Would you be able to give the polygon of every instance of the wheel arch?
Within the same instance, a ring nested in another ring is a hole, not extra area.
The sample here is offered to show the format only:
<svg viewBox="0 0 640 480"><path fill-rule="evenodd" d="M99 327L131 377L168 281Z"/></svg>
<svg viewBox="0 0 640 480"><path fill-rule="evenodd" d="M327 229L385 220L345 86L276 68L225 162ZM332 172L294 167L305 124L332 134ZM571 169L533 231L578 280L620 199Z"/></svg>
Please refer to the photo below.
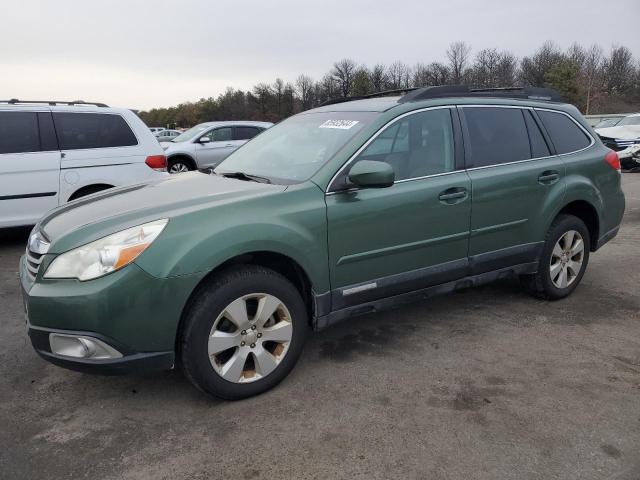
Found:
<svg viewBox="0 0 640 480"><path fill-rule="evenodd" d="M81 187L74 191L69 197L67 201L75 200L83 196L98 192L115 187L115 185L104 183L92 183Z"/></svg>
<svg viewBox="0 0 640 480"><path fill-rule="evenodd" d="M244 265L258 265L275 271L289 280L299 292L306 306L310 325L312 325L316 310L315 295L310 277L300 263L290 256L271 250L257 250L236 255L224 261L212 269L202 277L189 296L182 309L176 332L175 348L179 358L179 351L182 332L188 311L202 289L214 278L227 270L240 267Z"/></svg>
<svg viewBox="0 0 640 480"><path fill-rule="evenodd" d="M567 214L575 216L581 219L585 224L589 232L590 240L590 250L593 251L597 248L601 225L600 219L597 208L590 201L583 199L576 199L567 203L558 211L554 217L554 221L558 215Z"/></svg>
<svg viewBox="0 0 640 480"><path fill-rule="evenodd" d="M169 166L172 160L178 159L179 158L187 160L190 163L194 170L197 169L197 164L195 160L190 154L181 152L179 153L172 154L167 157L167 166Z"/></svg>

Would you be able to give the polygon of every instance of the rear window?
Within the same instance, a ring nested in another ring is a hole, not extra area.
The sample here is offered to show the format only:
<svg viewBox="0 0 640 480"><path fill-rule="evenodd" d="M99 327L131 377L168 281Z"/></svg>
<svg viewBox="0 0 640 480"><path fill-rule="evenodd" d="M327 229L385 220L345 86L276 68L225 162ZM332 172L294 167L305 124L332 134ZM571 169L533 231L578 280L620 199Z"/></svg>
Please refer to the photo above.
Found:
<svg viewBox="0 0 640 480"><path fill-rule="evenodd" d="M531 158L529 139L522 110L516 108L466 107L463 110L468 132L471 162L473 167L478 167L495 165L523 160Z"/></svg>
<svg viewBox="0 0 640 480"><path fill-rule="evenodd" d="M0 154L15 153L36 152L40 150L40 142L39 138L37 117L36 113L30 112L0 112Z"/></svg>
<svg viewBox="0 0 640 480"><path fill-rule="evenodd" d="M137 144L137 140L131 129L122 117L116 114L104 114L60 112L53 114L55 124L61 148L65 150L102 148L132 146Z"/></svg>
<svg viewBox="0 0 640 480"><path fill-rule="evenodd" d="M537 111L552 142L555 147L557 154L561 154L573 152L587 147L591 142L589 138L577 124L565 114L542 110Z"/></svg>
<svg viewBox="0 0 640 480"><path fill-rule="evenodd" d="M247 140L252 138L256 136L261 130L255 127L235 127L234 140Z"/></svg>

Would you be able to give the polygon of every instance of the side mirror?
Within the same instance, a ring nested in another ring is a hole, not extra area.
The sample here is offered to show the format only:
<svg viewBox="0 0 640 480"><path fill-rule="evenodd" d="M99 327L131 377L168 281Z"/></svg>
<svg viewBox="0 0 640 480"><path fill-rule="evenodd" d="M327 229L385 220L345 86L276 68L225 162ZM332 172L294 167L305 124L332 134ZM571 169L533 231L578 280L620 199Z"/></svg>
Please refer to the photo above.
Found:
<svg viewBox="0 0 640 480"><path fill-rule="evenodd" d="M395 173L392 167L388 163L379 161L361 160L356 163L350 170L348 176L349 180L358 187L365 188L380 188L392 186L395 180Z"/></svg>
<svg viewBox="0 0 640 480"><path fill-rule="evenodd" d="M198 142L202 144L210 143L211 141L210 137L206 136L199 138Z"/></svg>

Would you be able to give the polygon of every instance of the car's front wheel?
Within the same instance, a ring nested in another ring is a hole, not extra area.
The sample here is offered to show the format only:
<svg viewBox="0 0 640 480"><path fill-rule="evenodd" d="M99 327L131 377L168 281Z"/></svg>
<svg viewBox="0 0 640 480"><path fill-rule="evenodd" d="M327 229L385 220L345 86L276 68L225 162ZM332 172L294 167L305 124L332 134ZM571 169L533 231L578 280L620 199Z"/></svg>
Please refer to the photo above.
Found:
<svg viewBox="0 0 640 480"><path fill-rule="evenodd" d="M552 224L547 234L544 246L538 264L537 274L521 276L522 283L529 292L538 297L551 300L563 298L571 294L580 282L585 272L589 260L590 244L590 235L585 223L580 219L572 215L561 214Z"/></svg>
<svg viewBox="0 0 640 480"><path fill-rule="evenodd" d="M179 157L174 159L169 160L167 169L168 173L172 174L183 173L188 172L194 169L190 162L183 158Z"/></svg>
<svg viewBox="0 0 640 480"><path fill-rule="evenodd" d="M309 330L308 318L305 305L298 291L286 278L271 270L257 266L245 266L224 272L199 289L186 317L181 339L181 355L183 367L188 378L201 390L223 399L234 400L259 394L277 385L293 368L301 352Z"/></svg>

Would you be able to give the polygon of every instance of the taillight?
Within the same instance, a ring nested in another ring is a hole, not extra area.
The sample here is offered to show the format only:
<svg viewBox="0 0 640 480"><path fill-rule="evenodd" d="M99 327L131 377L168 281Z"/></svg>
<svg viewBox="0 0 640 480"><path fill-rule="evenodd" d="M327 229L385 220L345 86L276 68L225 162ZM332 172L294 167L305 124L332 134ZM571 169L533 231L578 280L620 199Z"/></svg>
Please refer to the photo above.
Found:
<svg viewBox="0 0 640 480"><path fill-rule="evenodd" d="M167 167L167 163L166 156L162 155L153 155L146 158L145 163L151 168L157 171L166 172Z"/></svg>
<svg viewBox="0 0 640 480"><path fill-rule="evenodd" d="M612 150L607 153L608 154L604 157L607 164L608 164L614 169L620 172L621 170L621 166L618 154L614 151Z"/></svg>

